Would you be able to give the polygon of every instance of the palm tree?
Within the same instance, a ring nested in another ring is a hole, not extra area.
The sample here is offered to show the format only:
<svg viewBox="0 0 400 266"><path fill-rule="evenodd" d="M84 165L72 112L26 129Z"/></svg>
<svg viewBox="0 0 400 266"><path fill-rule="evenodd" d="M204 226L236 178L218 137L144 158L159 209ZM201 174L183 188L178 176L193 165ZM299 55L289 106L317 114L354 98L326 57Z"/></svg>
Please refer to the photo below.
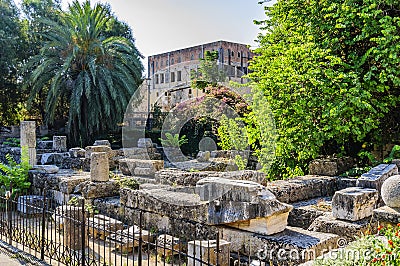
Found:
<svg viewBox="0 0 400 266"><path fill-rule="evenodd" d="M122 122L124 111L131 97L142 81L143 66L140 60L141 55L136 48L132 39L121 37L121 33L111 37L106 24L113 18L109 7L98 4L91 8L89 0L81 4L75 0L66 12L61 12L58 21L44 21L50 27L43 35L46 40L38 55L31 58L27 65L28 70L34 68L26 81L26 85L32 88L30 95L32 101L43 88L48 88L45 110L47 122L54 121L55 114L66 99L68 106L68 131L71 144L84 146L90 143L100 134L117 128L117 122Z"/></svg>

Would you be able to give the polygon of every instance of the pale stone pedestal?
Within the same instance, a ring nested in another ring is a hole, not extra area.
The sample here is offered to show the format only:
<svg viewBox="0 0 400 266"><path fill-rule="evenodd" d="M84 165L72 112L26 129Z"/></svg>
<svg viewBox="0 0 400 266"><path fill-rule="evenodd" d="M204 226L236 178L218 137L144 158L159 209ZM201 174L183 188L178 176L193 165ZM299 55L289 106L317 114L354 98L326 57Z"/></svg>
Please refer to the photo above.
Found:
<svg viewBox="0 0 400 266"><path fill-rule="evenodd" d="M90 167L91 179L92 182L105 182L109 181L109 167L108 154L105 152L92 152L91 155Z"/></svg>
<svg viewBox="0 0 400 266"><path fill-rule="evenodd" d="M188 242L188 254L192 258L188 258L188 266L198 266L206 264L225 266L230 266L230 242L223 240L219 240L219 252L217 249L217 240L205 240L203 241L192 241ZM216 260L218 256L218 261Z"/></svg>
<svg viewBox="0 0 400 266"><path fill-rule="evenodd" d="M336 192L332 200L332 213L335 218L352 221L356 221L371 216L376 205L378 200L378 193L376 189L365 188L357 187L351 187Z"/></svg>

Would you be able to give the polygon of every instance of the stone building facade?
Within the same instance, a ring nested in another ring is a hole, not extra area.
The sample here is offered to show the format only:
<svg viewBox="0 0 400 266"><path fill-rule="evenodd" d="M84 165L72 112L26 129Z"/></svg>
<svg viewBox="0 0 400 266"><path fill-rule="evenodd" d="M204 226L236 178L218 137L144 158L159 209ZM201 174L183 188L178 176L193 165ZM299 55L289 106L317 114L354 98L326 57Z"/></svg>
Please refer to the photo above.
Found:
<svg viewBox="0 0 400 266"><path fill-rule="evenodd" d="M203 58L206 51L218 51L219 56L218 61L218 65L225 70L228 79L234 81L243 83L242 74L247 74L249 61L254 55L247 45L225 41L217 41L213 42L150 56L148 58L148 71L149 85L148 91L151 105L158 103L166 112L177 104L190 98L202 96L204 92L190 87L191 75L191 71L197 71L201 58Z"/></svg>

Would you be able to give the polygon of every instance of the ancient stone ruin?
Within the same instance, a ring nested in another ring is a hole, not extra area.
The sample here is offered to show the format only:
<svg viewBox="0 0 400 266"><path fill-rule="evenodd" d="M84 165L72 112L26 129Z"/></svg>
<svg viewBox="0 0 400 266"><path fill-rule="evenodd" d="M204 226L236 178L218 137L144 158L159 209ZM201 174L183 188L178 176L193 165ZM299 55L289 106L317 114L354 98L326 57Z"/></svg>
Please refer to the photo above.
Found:
<svg viewBox="0 0 400 266"><path fill-rule="evenodd" d="M193 171L184 170L197 163L201 164L225 156L219 151L198 154L198 160L188 162L189 166L182 169L167 167L158 148L148 139L139 139L136 148L113 150L107 140L98 140L92 146L67 148L65 136L54 136L53 141L36 141L34 132L35 126L30 122L23 122L21 126L21 143L29 148L30 161L35 165L29 173L32 195L25 199L43 204L43 198L35 198L43 189L58 203L58 213L65 213L67 204L71 199L81 197L98 211L86 226L90 236L114 243L116 251L130 253L139 245L138 239L128 238L129 234L140 235L142 240L157 243L167 243L171 249L157 251L161 256L172 255L182 248L178 239L186 238L185 252L204 257L215 253L216 242L201 242L208 240L216 241L215 234L219 235L219 264L224 265L238 254L255 259L260 259L281 265L298 265L337 248L339 238L350 242L365 231L367 227L379 222L396 224L400 221L398 179L398 168L396 164L380 164L357 179L337 176L339 169L343 169L343 163L317 162L312 166L313 172L322 173L321 167L326 167L327 175L311 175L298 177L294 179L266 182L265 177L261 172L249 170L216 171L219 167ZM55 215L60 230L73 230L77 221L86 219L79 212L80 205L69 209L65 217L76 217L60 219ZM281 261L273 254L269 254L270 250L294 250L300 255ZM86 240L70 235L65 244L73 249L81 249ZM164 232L156 239L150 239L150 230ZM188 260L187 265L199 265L194 261ZM139 228L138 224L147 224L147 228ZM22 207L21 212L33 212ZM216 257L211 257L212 262L217 264ZM104 225L108 230L100 229L99 225ZM227 163L227 159L218 161Z"/></svg>

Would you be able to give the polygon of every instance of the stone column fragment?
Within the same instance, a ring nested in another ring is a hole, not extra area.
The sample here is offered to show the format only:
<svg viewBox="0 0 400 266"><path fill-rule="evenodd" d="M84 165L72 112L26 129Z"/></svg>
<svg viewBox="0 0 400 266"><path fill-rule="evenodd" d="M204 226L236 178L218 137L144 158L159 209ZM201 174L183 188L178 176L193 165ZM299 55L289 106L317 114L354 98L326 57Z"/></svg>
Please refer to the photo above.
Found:
<svg viewBox="0 0 400 266"><path fill-rule="evenodd" d="M109 167L108 154L105 152L92 152L90 158L91 156L90 167L90 173L91 181L98 182L105 182L109 181Z"/></svg>
<svg viewBox="0 0 400 266"><path fill-rule="evenodd" d="M22 121L20 125L20 132L21 130L20 137L20 143L21 147L26 148L27 148L29 156L29 164L33 166L34 165L36 165L36 126L35 121Z"/></svg>

